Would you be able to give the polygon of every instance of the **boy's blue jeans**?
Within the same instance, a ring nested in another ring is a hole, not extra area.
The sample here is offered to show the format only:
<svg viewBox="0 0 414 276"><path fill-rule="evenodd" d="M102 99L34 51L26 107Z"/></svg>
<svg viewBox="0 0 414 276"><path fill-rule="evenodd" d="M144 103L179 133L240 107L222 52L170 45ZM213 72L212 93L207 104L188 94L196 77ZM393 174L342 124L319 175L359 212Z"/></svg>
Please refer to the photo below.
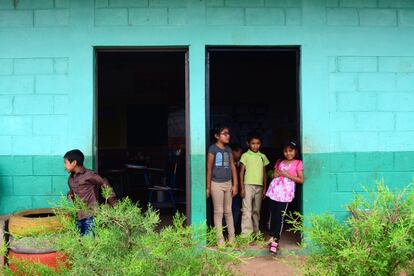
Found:
<svg viewBox="0 0 414 276"><path fill-rule="evenodd" d="M80 232L81 236L89 235L92 233L93 233L94 222L93 221L93 217L89 217L84 219L78 220L76 222L77 227Z"/></svg>

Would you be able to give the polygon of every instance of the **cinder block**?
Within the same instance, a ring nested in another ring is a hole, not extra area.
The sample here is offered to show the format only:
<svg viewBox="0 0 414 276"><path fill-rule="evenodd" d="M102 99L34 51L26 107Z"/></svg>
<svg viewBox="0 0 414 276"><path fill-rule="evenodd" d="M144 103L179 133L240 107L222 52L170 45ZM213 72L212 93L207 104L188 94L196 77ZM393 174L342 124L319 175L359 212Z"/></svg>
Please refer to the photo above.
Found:
<svg viewBox="0 0 414 276"><path fill-rule="evenodd" d="M12 177L0 177L0 185L1 195L4 196L8 196L13 195L13 186Z"/></svg>
<svg viewBox="0 0 414 276"><path fill-rule="evenodd" d="M353 112L335 112L330 114L330 125L332 130L335 131L351 131L355 130L356 126L355 125L355 117Z"/></svg>
<svg viewBox="0 0 414 276"><path fill-rule="evenodd" d="M11 114L12 112L13 107L12 103L13 101L13 97L11 96L0 96L0 115L4 115Z"/></svg>
<svg viewBox="0 0 414 276"><path fill-rule="evenodd" d="M64 170L63 161L63 153L62 156L34 156L33 159L33 175L45 175L64 176L66 175L66 171Z"/></svg>
<svg viewBox="0 0 414 276"><path fill-rule="evenodd" d="M149 6L152 7L186 7L187 5L187 1L185 0L173 0L175 1L167 0L149 0Z"/></svg>
<svg viewBox="0 0 414 276"><path fill-rule="evenodd" d="M394 159L393 152L357 152L356 155L356 171L372 172L376 172L381 171L385 172L394 170Z"/></svg>
<svg viewBox="0 0 414 276"><path fill-rule="evenodd" d="M410 0L379 0L379 7L386 8L414 8L414 1Z"/></svg>
<svg viewBox="0 0 414 276"><path fill-rule="evenodd" d="M13 1L7 0L0 0L0 9L10 9L8 10L14 9Z"/></svg>
<svg viewBox="0 0 414 276"><path fill-rule="evenodd" d="M13 108L13 113L21 115L30 114L53 114L53 96L35 95L18 95L20 96L15 96Z"/></svg>
<svg viewBox="0 0 414 276"><path fill-rule="evenodd" d="M398 74L397 77L397 84L396 86L398 91L403 91L414 92L414 73L405 73L403 74Z"/></svg>
<svg viewBox="0 0 414 276"><path fill-rule="evenodd" d="M383 111L410 111L414 110L414 94L412 93L379 93L378 95L377 104L378 110Z"/></svg>
<svg viewBox="0 0 414 276"><path fill-rule="evenodd" d="M359 75L359 90L362 91L394 91L396 86L396 78L395 74L389 73L362 73L360 74Z"/></svg>
<svg viewBox="0 0 414 276"><path fill-rule="evenodd" d="M14 176L13 179L14 191L14 195L20 196L23 195L47 195L51 194L52 180L52 176Z"/></svg>
<svg viewBox="0 0 414 276"><path fill-rule="evenodd" d="M63 132L65 133L61 133L57 136L52 136L52 143L51 154L54 155L63 155L68 149L69 144L68 143L68 139L72 139L67 137L67 132Z"/></svg>
<svg viewBox="0 0 414 276"><path fill-rule="evenodd" d="M168 24L167 19L168 19L167 10L166 8L136 8L132 9L129 9L129 24L132 25L166 25Z"/></svg>
<svg viewBox="0 0 414 276"><path fill-rule="evenodd" d="M411 57L379 57L379 71L382 72L390 72L403 73L414 72L414 56L409 56ZM414 12L413 15L414 17Z"/></svg>
<svg viewBox="0 0 414 276"><path fill-rule="evenodd" d="M47 116L37 116L33 118L33 134L36 135L54 135L65 134L67 131L68 124L67 120L67 116L61 115L51 115Z"/></svg>
<svg viewBox="0 0 414 276"><path fill-rule="evenodd" d="M55 76L57 75L52 75L50 76L37 76L36 79L36 93L39 94L64 94L68 93L69 89L69 86L68 77L63 75Z"/></svg>
<svg viewBox="0 0 414 276"><path fill-rule="evenodd" d="M244 25L244 9L240 8L207 8L207 24L210 25Z"/></svg>
<svg viewBox="0 0 414 276"><path fill-rule="evenodd" d="M339 7L339 0L326 0L326 7Z"/></svg>
<svg viewBox="0 0 414 276"><path fill-rule="evenodd" d="M209 7L223 7L224 5L224 0L207 0L206 2L206 6Z"/></svg>
<svg viewBox="0 0 414 276"><path fill-rule="evenodd" d="M351 131L349 132L341 132L339 136L338 147L338 151L344 151L348 152L353 151L353 152L364 151L362 152L371 151L376 151L379 147L379 143L378 132L368 131L370 132L364 131Z"/></svg>
<svg viewBox="0 0 414 276"><path fill-rule="evenodd" d="M354 189L350 192L343 192L335 193L331 195L331 198L335 200L331 203L331 211L335 212L335 214L339 212L347 212L349 215L348 206L356 199L357 195L362 195L363 197L367 197L366 193L362 191L360 191L360 188L357 188L361 185L355 185L358 190Z"/></svg>
<svg viewBox="0 0 414 276"><path fill-rule="evenodd" d="M98 26L123 26L128 24L128 12L126 8L112 8L110 9L96 9L95 12L95 25Z"/></svg>
<svg viewBox="0 0 414 276"><path fill-rule="evenodd" d="M14 10L3 10L1 11L0 12L0 27L28 27L33 26L33 11L29 10L16 11Z"/></svg>
<svg viewBox="0 0 414 276"><path fill-rule="evenodd" d="M376 72L378 66L377 61L377 57L338 57L337 60L338 68L340 72Z"/></svg>
<svg viewBox="0 0 414 276"><path fill-rule="evenodd" d="M69 8L70 6L70 1L72 0L55 0L55 8Z"/></svg>
<svg viewBox="0 0 414 276"><path fill-rule="evenodd" d="M359 11L360 23L361 26L396 26L397 24L397 15L396 10L384 9L360 9Z"/></svg>
<svg viewBox="0 0 414 276"><path fill-rule="evenodd" d="M397 112L396 115L396 130L401 131L414 131L414 112Z"/></svg>
<svg viewBox="0 0 414 276"><path fill-rule="evenodd" d="M66 196L66 195L69 190L68 180L68 176L53 176L52 179L52 193L55 195L62 195Z"/></svg>
<svg viewBox="0 0 414 276"><path fill-rule="evenodd" d="M68 63L69 59L67 58L55 58L54 61L54 73L59 74L67 74L68 72Z"/></svg>
<svg viewBox="0 0 414 276"><path fill-rule="evenodd" d="M54 208L57 206L58 206L60 200L60 196L52 195L45 196L41 195L43 196L32 196L32 208Z"/></svg>
<svg viewBox="0 0 414 276"><path fill-rule="evenodd" d="M0 124L1 134L4 135L31 135L32 131L32 118L29 116L0 116Z"/></svg>
<svg viewBox="0 0 414 276"><path fill-rule="evenodd" d="M92 169L93 169L93 158L90 156L85 156L84 166L87 168Z"/></svg>
<svg viewBox="0 0 414 276"><path fill-rule="evenodd" d="M285 25L285 14L283 9L275 8L247 8L246 11L246 23L249 25Z"/></svg>
<svg viewBox="0 0 414 276"><path fill-rule="evenodd" d="M148 7L148 0L109 0L109 6L112 7Z"/></svg>
<svg viewBox="0 0 414 276"><path fill-rule="evenodd" d="M378 173L374 172L369 172L367 173L361 172L357 173L342 173L337 175L337 190L340 192L362 192L366 190L372 190L375 186L375 184L378 179Z"/></svg>
<svg viewBox="0 0 414 276"><path fill-rule="evenodd" d="M337 72L337 57L333 56L329 56L331 57L328 57L328 61L329 71L330 73Z"/></svg>
<svg viewBox="0 0 414 276"><path fill-rule="evenodd" d="M264 0L225 0L225 6L232 7L257 7L264 6Z"/></svg>
<svg viewBox="0 0 414 276"><path fill-rule="evenodd" d="M302 0L265 0L265 5L271 7L301 7L302 5Z"/></svg>
<svg viewBox="0 0 414 276"><path fill-rule="evenodd" d="M8 75L13 73L13 61L12 59L2 58L0 60L0 75Z"/></svg>
<svg viewBox="0 0 414 276"><path fill-rule="evenodd" d="M168 11L168 24L173 25L183 25L187 24L187 9L185 8L169 8Z"/></svg>
<svg viewBox="0 0 414 276"><path fill-rule="evenodd" d="M104 8L109 7L109 0L95 0L95 8Z"/></svg>
<svg viewBox="0 0 414 276"><path fill-rule="evenodd" d="M399 24L400 26L409 27L414 27L414 10L399 10L398 14L399 20Z"/></svg>
<svg viewBox="0 0 414 276"><path fill-rule="evenodd" d="M414 131L390 131L386 132L378 132L378 138L379 144L378 142L377 150L384 151L408 151L414 149Z"/></svg>
<svg viewBox="0 0 414 276"><path fill-rule="evenodd" d="M1 144L0 151L0 155L11 155L12 153L12 137L10 136L0 136L0 146Z"/></svg>
<svg viewBox="0 0 414 276"><path fill-rule="evenodd" d="M370 7L377 7L377 0L340 0L340 6L343 7L353 7L357 8Z"/></svg>
<svg viewBox="0 0 414 276"><path fill-rule="evenodd" d="M1 207L1 213L4 214L10 214L15 212L19 210L31 209L32 207L32 197L30 196L1 196L0 198L0 202L2 202Z"/></svg>
<svg viewBox="0 0 414 276"><path fill-rule="evenodd" d="M408 151L406 152L396 152L394 153L395 157L394 168L396 171L413 171L414 173L414 151Z"/></svg>
<svg viewBox="0 0 414 276"><path fill-rule="evenodd" d="M380 173L379 174L379 179L382 180L383 178L385 185L386 185L393 191L400 191L408 187L408 185L413 183L413 172L382 172Z"/></svg>
<svg viewBox="0 0 414 276"><path fill-rule="evenodd" d="M68 112L68 106L69 102L68 100L68 96L64 95L66 96L61 95L63 96L54 96L53 100L54 102L53 107L54 105L53 112L55 114L67 114Z"/></svg>
<svg viewBox="0 0 414 276"><path fill-rule="evenodd" d="M28 58L29 59L23 58L25 59L15 59L14 62L14 73L17 74L49 74L53 73L53 59L49 58L32 58L34 59Z"/></svg>
<svg viewBox="0 0 414 276"><path fill-rule="evenodd" d="M375 102L376 104L376 93L355 93L351 92L349 93L338 93L337 98L337 111L373 111L376 109Z"/></svg>
<svg viewBox="0 0 414 276"><path fill-rule="evenodd" d="M355 26L359 25L358 11L354 8L328 8L327 11L327 24L333 26Z"/></svg>
<svg viewBox="0 0 414 276"><path fill-rule="evenodd" d="M46 136L42 135L43 136L16 136L12 141L12 154L15 155L51 155L51 147L52 145L50 136Z"/></svg>
<svg viewBox="0 0 414 276"><path fill-rule="evenodd" d="M302 25L302 9L298 8L287 8L285 9L286 17L286 25L293 26L297 26Z"/></svg>
<svg viewBox="0 0 414 276"><path fill-rule="evenodd" d="M26 94L33 93L34 91L34 77L30 76L0 76L0 94Z"/></svg>
<svg viewBox="0 0 414 276"><path fill-rule="evenodd" d="M355 154L353 153L335 153L337 154L332 154L330 155L331 167L331 172L351 172L355 171Z"/></svg>
<svg viewBox="0 0 414 276"><path fill-rule="evenodd" d="M35 10L34 15L34 21L35 27L42 27L51 26L56 27L67 26L69 22L69 10L67 9L52 9L48 10Z"/></svg>
<svg viewBox="0 0 414 276"><path fill-rule="evenodd" d="M353 73L333 73L329 75L330 86L330 90L339 92L342 91L356 91L357 89L358 79L357 74Z"/></svg>
<svg viewBox="0 0 414 276"><path fill-rule="evenodd" d="M389 112L360 112L355 114L356 120L356 130L371 131L386 131L393 130L395 125L394 114Z"/></svg>
<svg viewBox="0 0 414 276"><path fill-rule="evenodd" d="M30 156L0 156L0 175L8 176L25 175L31 175L33 174L32 157Z"/></svg>
<svg viewBox="0 0 414 276"><path fill-rule="evenodd" d="M54 6L54 0L19 0L16 5L17 9L36 9L49 8L53 8Z"/></svg>

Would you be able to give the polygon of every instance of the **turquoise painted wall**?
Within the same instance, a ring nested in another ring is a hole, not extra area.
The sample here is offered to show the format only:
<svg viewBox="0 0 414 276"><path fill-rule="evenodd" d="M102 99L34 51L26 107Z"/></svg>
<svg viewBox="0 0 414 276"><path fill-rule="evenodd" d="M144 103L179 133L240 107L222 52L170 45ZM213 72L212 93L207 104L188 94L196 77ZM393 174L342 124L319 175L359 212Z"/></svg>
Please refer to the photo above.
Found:
<svg viewBox="0 0 414 276"><path fill-rule="evenodd" d="M301 102L302 140L306 178L303 196L303 210L305 215L327 211L345 215L342 207L352 196L352 191L361 191L361 184L372 185L375 179L383 176L390 185L397 188L409 182L414 172L414 0L193 0L36 0L19 0L13 7L13 1L0 0L0 214L10 213L18 209L44 206L67 190L61 155L68 149L79 148L89 156L93 156L94 47L107 46L189 46L190 105L192 221L197 223L205 220L205 47L209 45L242 45L301 46Z"/></svg>

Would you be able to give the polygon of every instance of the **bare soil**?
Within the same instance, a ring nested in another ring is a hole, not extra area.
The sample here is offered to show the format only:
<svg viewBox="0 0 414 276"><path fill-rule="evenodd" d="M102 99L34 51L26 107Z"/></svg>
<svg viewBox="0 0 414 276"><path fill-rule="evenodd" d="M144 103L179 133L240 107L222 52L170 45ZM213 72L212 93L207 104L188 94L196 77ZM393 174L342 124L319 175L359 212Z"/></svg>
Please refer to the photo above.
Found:
<svg viewBox="0 0 414 276"><path fill-rule="evenodd" d="M257 257L249 259L244 259L242 263L236 266L233 270L236 275L262 276L273 275L283 276L292 275L302 275L301 268L305 257L289 256L285 257L275 256L264 256L262 257Z"/></svg>

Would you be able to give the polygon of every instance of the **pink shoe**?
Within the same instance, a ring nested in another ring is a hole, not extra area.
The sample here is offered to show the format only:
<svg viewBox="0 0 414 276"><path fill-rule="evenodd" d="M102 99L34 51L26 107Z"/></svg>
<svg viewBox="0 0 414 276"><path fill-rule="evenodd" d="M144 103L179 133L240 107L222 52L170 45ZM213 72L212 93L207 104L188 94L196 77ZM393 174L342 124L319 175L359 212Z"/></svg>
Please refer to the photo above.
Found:
<svg viewBox="0 0 414 276"><path fill-rule="evenodd" d="M277 254L278 243L277 243L273 241L273 242L270 243L269 250L270 253Z"/></svg>

